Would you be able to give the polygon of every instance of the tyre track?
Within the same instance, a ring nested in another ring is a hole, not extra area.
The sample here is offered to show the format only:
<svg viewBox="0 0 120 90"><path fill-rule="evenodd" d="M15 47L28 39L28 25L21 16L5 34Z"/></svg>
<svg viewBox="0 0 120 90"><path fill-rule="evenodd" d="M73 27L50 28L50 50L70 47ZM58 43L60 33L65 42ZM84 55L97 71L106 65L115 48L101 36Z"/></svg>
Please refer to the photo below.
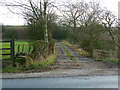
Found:
<svg viewBox="0 0 120 90"><path fill-rule="evenodd" d="M69 49L69 52L75 57L73 59L77 60L81 60L89 62L93 62L95 61L89 58L85 58L87 57L82 56L72 48L65 45L63 45L68 51Z"/></svg>
<svg viewBox="0 0 120 90"><path fill-rule="evenodd" d="M98 69L102 70L103 68L103 70L113 68L117 69L116 68L115 64L114 66L109 64L107 64L103 62L94 61L94 60L84 57L78 54L80 53L77 52L72 48L61 43L56 43L56 47L58 51L58 57L55 63L50 66L51 70L56 69L81 69L79 70L83 69L87 69L85 70L90 69L96 69L94 70ZM74 56L71 60L71 57L68 56L65 51L65 49L66 49L70 51L69 52ZM66 48L64 49L63 50L63 46Z"/></svg>

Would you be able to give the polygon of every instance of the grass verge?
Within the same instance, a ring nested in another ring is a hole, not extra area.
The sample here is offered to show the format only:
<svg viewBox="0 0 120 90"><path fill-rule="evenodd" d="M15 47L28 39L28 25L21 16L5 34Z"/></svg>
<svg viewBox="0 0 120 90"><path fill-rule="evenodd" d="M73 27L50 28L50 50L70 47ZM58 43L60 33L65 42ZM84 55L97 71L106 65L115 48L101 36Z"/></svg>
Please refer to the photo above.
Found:
<svg viewBox="0 0 120 90"><path fill-rule="evenodd" d="M5 72L10 73L11 72L12 73L16 73L25 72L29 70L36 69L41 69L48 66L52 64L56 61L56 55L54 54L51 55L46 58L46 59L34 61L32 59L30 62L32 61L32 63L28 65L16 67L14 67L10 65L6 67L1 70L0 71L0 72L5 73Z"/></svg>
<svg viewBox="0 0 120 90"><path fill-rule="evenodd" d="M115 58L111 59L113 58L107 58L105 59L94 59L97 61L110 62L117 64L119 63L118 59L113 59Z"/></svg>
<svg viewBox="0 0 120 90"><path fill-rule="evenodd" d="M39 68L43 68L52 64L56 61L56 56L57 55L53 54L49 56L45 59L39 60L32 62L32 64L27 68L32 69Z"/></svg>
<svg viewBox="0 0 120 90"><path fill-rule="evenodd" d="M21 66L22 67L14 67L10 65L6 67L1 70L0 71L0 72L4 73L8 72L6 73L11 73L9 72L13 73L17 73L25 71L25 68Z"/></svg>

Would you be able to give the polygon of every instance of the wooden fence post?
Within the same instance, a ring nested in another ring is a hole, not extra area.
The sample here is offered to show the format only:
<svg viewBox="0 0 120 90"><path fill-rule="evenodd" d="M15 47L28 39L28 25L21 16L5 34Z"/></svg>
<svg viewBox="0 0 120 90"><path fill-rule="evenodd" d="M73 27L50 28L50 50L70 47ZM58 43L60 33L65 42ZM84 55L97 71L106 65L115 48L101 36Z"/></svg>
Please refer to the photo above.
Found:
<svg viewBox="0 0 120 90"><path fill-rule="evenodd" d="M18 52L17 53L21 52L20 51L20 45L18 45Z"/></svg>
<svg viewBox="0 0 120 90"><path fill-rule="evenodd" d="M24 45L22 45L22 53L24 53Z"/></svg>
<svg viewBox="0 0 120 90"><path fill-rule="evenodd" d="M14 38L12 36L11 45L11 58L13 61L13 67L17 66L15 64L15 47L14 43L15 45Z"/></svg>
<svg viewBox="0 0 120 90"><path fill-rule="evenodd" d="M28 50L29 54L31 50L31 45L29 45L29 52Z"/></svg>

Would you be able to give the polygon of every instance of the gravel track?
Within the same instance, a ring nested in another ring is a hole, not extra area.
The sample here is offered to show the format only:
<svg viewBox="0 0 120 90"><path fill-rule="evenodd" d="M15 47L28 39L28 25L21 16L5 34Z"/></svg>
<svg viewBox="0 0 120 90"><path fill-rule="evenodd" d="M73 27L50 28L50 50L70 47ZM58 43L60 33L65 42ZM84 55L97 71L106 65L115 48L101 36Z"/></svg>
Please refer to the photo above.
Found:
<svg viewBox="0 0 120 90"><path fill-rule="evenodd" d="M60 59L65 60L69 58L60 44L57 44L56 46L58 50L58 56L60 56L56 59L59 60Z"/></svg>
<svg viewBox="0 0 120 90"><path fill-rule="evenodd" d="M87 57L82 56L72 48L64 45L64 46L68 51L69 49L69 51L74 57L74 59L78 60L89 61L87 62L91 62L95 61L89 58L85 58Z"/></svg>
<svg viewBox="0 0 120 90"><path fill-rule="evenodd" d="M117 67L118 66L113 64L109 64L99 61L95 61L91 59L87 58L83 56L82 56L72 48L69 47L61 43L56 43L56 46L58 50L58 57L55 63L51 66L49 67L53 68L57 68L68 69L107 69L112 68L116 69ZM75 57L72 58L68 56L67 55L62 46L64 46L64 48L65 48Z"/></svg>

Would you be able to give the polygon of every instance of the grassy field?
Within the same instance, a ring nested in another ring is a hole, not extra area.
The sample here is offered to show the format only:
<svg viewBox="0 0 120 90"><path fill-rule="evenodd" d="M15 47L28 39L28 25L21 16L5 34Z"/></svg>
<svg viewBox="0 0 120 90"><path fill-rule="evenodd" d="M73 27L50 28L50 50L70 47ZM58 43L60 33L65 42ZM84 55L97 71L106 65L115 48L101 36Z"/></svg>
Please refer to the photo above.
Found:
<svg viewBox="0 0 120 90"><path fill-rule="evenodd" d="M25 41L16 41L15 44L15 55L18 51L18 45L20 45L20 51L18 52L22 52L22 45L24 45L24 49L23 53L28 53L29 49L30 43ZM10 48L10 43L0 43L0 48ZM10 50L4 50L1 52L0 53L6 54L10 53ZM3 59L8 58L10 58L10 56L4 56L0 55L0 59L2 56ZM31 48L31 50L32 50L32 49Z"/></svg>

